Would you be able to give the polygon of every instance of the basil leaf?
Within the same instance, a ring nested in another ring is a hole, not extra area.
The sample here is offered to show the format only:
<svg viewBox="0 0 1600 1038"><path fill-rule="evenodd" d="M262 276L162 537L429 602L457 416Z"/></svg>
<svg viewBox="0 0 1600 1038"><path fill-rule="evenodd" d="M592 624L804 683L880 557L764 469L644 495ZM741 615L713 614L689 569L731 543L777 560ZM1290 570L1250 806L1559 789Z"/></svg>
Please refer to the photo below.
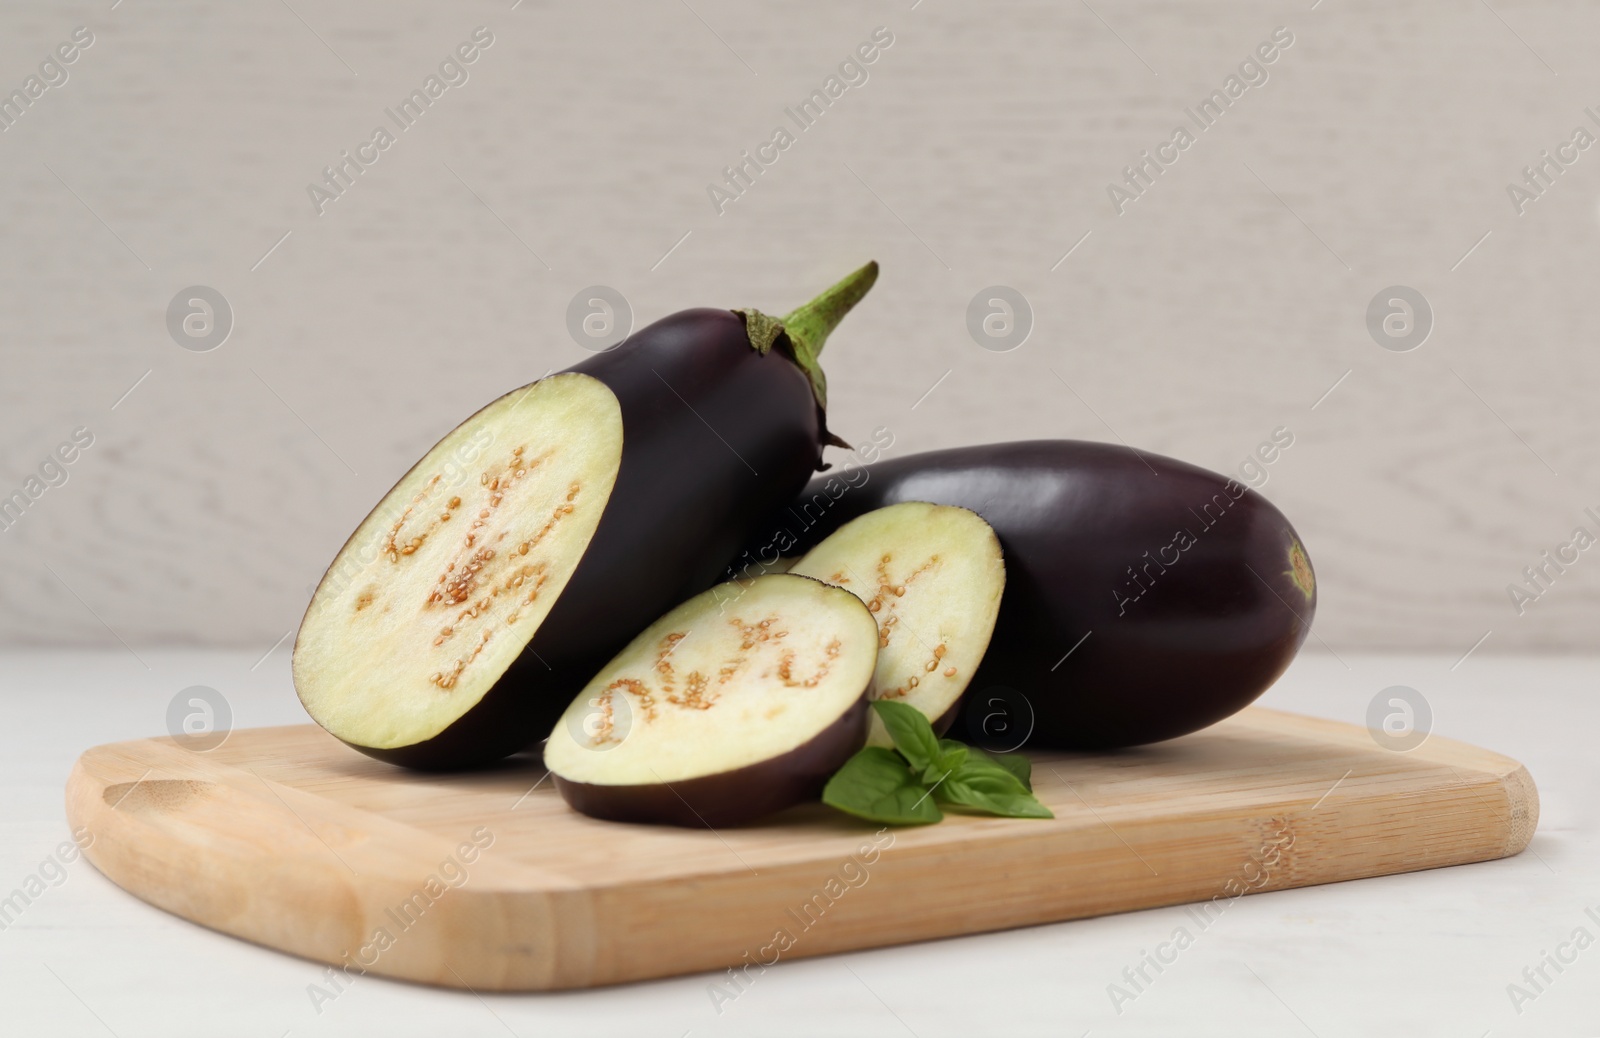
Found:
<svg viewBox="0 0 1600 1038"><path fill-rule="evenodd" d="M926 717L914 707L894 701L872 702L898 750L868 746L853 757L829 780L821 799L844 813L879 823L899 825L929 824L943 819L938 804L1007 817L1052 818L1054 814L1031 794L1031 762L1020 754L992 755L950 739L938 739Z"/></svg>
<svg viewBox="0 0 1600 1038"><path fill-rule="evenodd" d="M970 748L952 740L939 739L938 744L940 750L938 758L921 771L921 780L932 788L963 766L968 759Z"/></svg>
<svg viewBox="0 0 1600 1038"><path fill-rule="evenodd" d="M946 771L953 771L959 769L971 755L983 753L956 741L949 739L939 739L940 754L939 763L942 769Z"/></svg>
<svg viewBox="0 0 1600 1038"><path fill-rule="evenodd" d="M822 794L823 802L845 813L874 822L903 825L926 824L940 821L943 815L927 789L909 769L904 758L894 751L881 747L867 747L857 753L829 780Z"/></svg>
<svg viewBox="0 0 1600 1038"><path fill-rule="evenodd" d="M968 783L981 783L982 788L1018 794L1029 793L1026 785L1011 771L989 756L974 755L950 776L952 780L959 779Z"/></svg>
<svg viewBox="0 0 1600 1038"><path fill-rule="evenodd" d="M927 718L916 708L903 703L885 700L876 700L871 704L882 720L897 749L919 773L940 762L941 746Z"/></svg>
<svg viewBox="0 0 1600 1038"><path fill-rule="evenodd" d="M951 779L939 788L949 791L949 805L1004 817L1049 819L1055 817L1051 811L1031 794L991 794L974 791Z"/></svg>
<svg viewBox="0 0 1600 1038"><path fill-rule="evenodd" d="M1006 817L1053 818L1053 814L1028 791L1022 779L994 759L986 758L972 758L935 788L933 795L943 803Z"/></svg>
<svg viewBox="0 0 1600 1038"><path fill-rule="evenodd" d="M1018 778L1027 791L1031 792L1031 763L1028 758L1016 752L1001 754L989 753L985 755Z"/></svg>

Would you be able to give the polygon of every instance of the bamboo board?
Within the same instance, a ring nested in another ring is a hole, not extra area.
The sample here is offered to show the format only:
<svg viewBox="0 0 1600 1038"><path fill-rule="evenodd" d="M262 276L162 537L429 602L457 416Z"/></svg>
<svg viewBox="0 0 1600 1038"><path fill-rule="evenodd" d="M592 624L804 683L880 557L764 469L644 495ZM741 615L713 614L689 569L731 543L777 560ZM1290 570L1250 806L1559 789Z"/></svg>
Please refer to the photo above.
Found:
<svg viewBox="0 0 1600 1038"><path fill-rule="evenodd" d="M80 757L67 786L67 816L94 835L86 856L115 883L153 905L225 933L343 968L440 985L499 990L565 989L730 967L1487 860L1518 853L1536 829L1539 799L1528 771L1510 758L1434 736L1407 753L1382 749L1363 728L1252 707L1205 731L1171 742L1104 755L1034 755L1036 793L1058 816L1052 821L955 816L928 828L880 830L812 804L755 826L712 832L598 822L567 810L535 759L468 776L418 776L364 757L312 726L234 731L217 749L196 753L164 737L96 747Z"/></svg>

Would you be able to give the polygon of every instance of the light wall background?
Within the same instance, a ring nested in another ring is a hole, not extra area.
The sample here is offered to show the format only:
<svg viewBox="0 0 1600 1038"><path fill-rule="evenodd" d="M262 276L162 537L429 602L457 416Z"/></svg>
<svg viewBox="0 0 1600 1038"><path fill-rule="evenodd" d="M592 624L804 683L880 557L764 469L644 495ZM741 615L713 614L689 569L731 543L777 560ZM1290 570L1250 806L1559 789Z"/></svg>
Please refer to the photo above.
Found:
<svg viewBox="0 0 1600 1038"><path fill-rule="evenodd" d="M0 140L0 495L20 487L59 442L87 426L94 443L0 540L0 643L271 645L296 625L312 585L349 531L402 471L457 421L497 394L587 356L566 332L567 303L589 284L618 288L641 323L694 304L785 310L869 257L883 263L881 282L829 345L833 425L849 439L890 427L896 453L1020 437L1106 438L1230 471L1280 426L1295 436L1262 489L1301 530L1320 575L1319 648L1593 649L1600 599L1600 549L1587 552L1520 616L1506 588L1600 509L1595 331L1600 147L1587 150L1520 214L1506 187L1600 110L1600 7L1577 0L971 2L750 4L721 0L573 3L106 3L8 3L0 14L0 89L13 91L80 25L95 41ZM319 217L306 188L482 25L494 41L432 108ZM719 216L706 189L882 25L894 35L868 74ZM1119 216L1105 189L1282 26L1294 41L1231 109ZM168 301L195 283L221 291L236 312L229 339L205 354L179 348L165 325ZM1020 349L990 353L967 334L967 304L989 285L1013 286L1031 302L1035 326ZM1421 291L1435 312L1429 339L1409 353L1380 348L1366 326L1369 300L1397 283Z"/></svg>

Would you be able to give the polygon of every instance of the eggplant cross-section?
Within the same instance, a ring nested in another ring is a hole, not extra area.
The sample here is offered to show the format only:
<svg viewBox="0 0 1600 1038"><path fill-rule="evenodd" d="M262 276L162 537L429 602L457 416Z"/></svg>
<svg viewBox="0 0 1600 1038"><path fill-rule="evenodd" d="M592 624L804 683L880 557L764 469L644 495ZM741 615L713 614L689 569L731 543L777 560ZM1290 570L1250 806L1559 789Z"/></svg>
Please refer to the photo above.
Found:
<svg viewBox="0 0 1600 1038"><path fill-rule="evenodd" d="M349 743L380 751L426 743L478 706L520 654L564 590L594 536L619 472L623 441L622 415L615 396L604 384L584 374L559 374L501 398L440 441L361 524L325 577L302 625L294 656L295 683L304 706L321 725Z"/></svg>
<svg viewBox="0 0 1600 1038"><path fill-rule="evenodd" d="M868 512L842 526L792 565L787 572L820 579L853 592L865 602L879 627L879 654L871 698L903 701L924 713L941 735L954 722L963 693L983 658L995 626L1006 581L1000 542L988 524L969 509L918 502L903 502ZM881 720L874 715L870 740L874 745L893 746Z"/></svg>
<svg viewBox="0 0 1600 1038"><path fill-rule="evenodd" d="M806 577L775 573L746 582L720 585L680 605L638 636L578 695L549 736L543 756L561 794L576 810L603 819L714 828L745 823L818 796L827 779L865 743L868 722L866 693L878 655L878 628L862 601L845 591Z"/></svg>

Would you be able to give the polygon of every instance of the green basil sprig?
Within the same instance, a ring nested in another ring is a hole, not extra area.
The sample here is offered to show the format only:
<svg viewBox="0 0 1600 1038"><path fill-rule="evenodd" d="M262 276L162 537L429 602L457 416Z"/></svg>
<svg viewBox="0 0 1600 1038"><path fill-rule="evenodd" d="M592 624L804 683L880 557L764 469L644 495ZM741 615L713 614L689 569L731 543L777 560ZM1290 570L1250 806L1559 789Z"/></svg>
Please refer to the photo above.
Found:
<svg viewBox="0 0 1600 1038"><path fill-rule="evenodd" d="M942 806L1009 817L1052 818L1054 814L1032 795L1030 761L1018 754L994 756L954 740L937 738L927 718L918 709L899 702L881 700L871 703L892 738L896 749L868 746L856 754L829 780L822 794L823 802L845 813L874 822L895 825L931 824L943 819Z"/></svg>

